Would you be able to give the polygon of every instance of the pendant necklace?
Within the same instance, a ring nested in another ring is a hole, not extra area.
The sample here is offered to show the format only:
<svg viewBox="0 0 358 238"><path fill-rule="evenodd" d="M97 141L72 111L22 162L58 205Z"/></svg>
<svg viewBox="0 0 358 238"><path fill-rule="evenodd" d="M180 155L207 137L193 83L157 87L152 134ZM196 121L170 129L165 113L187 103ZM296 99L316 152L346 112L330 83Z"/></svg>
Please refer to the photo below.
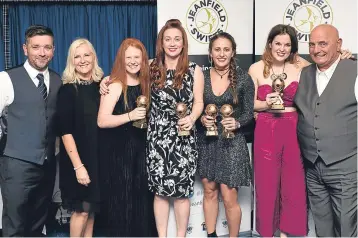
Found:
<svg viewBox="0 0 358 238"><path fill-rule="evenodd" d="M88 85L92 84L93 80L92 79L88 80L84 80L80 79L78 83L78 84L83 85Z"/></svg>
<svg viewBox="0 0 358 238"><path fill-rule="evenodd" d="M284 80L286 80L287 76L288 75L284 72L285 68L285 63L283 69L283 70L281 74L275 74L275 73L273 69L273 67L271 67L272 71L271 79L274 81L274 80L279 79L283 81Z"/></svg>
<svg viewBox="0 0 358 238"><path fill-rule="evenodd" d="M225 73L221 74L219 73L215 67L214 68L215 72L221 77L221 80L225 74L226 75L229 71L231 69L228 68Z"/></svg>

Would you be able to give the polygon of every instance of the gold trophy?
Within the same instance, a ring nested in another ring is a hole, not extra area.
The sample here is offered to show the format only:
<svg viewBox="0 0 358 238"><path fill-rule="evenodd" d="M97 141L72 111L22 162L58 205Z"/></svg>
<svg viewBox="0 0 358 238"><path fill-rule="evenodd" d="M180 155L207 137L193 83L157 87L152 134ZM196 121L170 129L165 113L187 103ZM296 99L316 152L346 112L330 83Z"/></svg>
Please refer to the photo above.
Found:
<svg viewBox="0 0 358 238"><path fill-rule="evenodd" d="M284 82L285 76L287 79L287 75L284 73L278 76L277 76L273 74L271 77L272 79L272 91L275 92L279 93L278 99L271 105L271 110L283 110L285 109L283 100L282 100L281 96L283 95L283 91L285 87L285 80Z"/></svg>
<svg viewBox="0 0 358 238"><path fill-rule="evenodd" d="M137 107L141 107L145 108L147 107L149 102L147 97L143 95L140 95L136 100ZM144 118L133 122L133 126L142 129L147 128L147 123L146 118Z"/></svg>
<svg viewBox="0 0 358 238"><path fill-rule="evenodd" d="M227 118L231 116L233 113L233 108L232 106L228 104L225 104L221 107L220 112L223 118ZM225 130L224 128L223 133L224 138L234 138L235 136L235 134L233 132L226 129Z"/></svg>
<svg viewBox="0 0 358 238"><path fill-rule="evenodd" d="M186 104L182 103L177 103L176 106L176 114L179 118L180 119L185 117L186 115L187 117L187 111L188 109ZM186 136L190 135L190 131L188 131L184 130L179 127L178 130L178 136Z"/></svg>
<svg viewBox="0 0 358 238"><path fill-rule="evenodd" d="M205 114L209 116L214 118L214 120L215 120L218 114L218 109L216 105L214 104L209 104L206 106L205 113ZM218 136L218 131L214 121L214 125L210 127L208 127L206 132L206 136Z"/></svg>

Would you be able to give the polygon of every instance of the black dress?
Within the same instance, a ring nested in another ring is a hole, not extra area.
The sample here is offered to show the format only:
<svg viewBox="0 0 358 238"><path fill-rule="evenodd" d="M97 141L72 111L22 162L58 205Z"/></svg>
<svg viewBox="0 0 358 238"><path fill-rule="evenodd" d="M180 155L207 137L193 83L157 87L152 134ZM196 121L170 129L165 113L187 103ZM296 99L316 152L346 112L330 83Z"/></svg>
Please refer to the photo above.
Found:
<svg viewBox="0 0 358 238"><path fill-rule="evenodd" d="M198 135L199 158L198 163L198 172L201 178L206 178L210 181L214 181L220 184L224 184L230 187L235 188L242 186L249 186L251 182L251 176L252 172L249 153L246 141L242 129L234 130L235 137L230 139L223 138L222 134L223 130L223 126L220 122L221 118L219 116L217 126L219 135L216 137L206 137L206 129L199 120L197 121ZM245 127L250 122L253 117L254 91L254 87L253 82L249 75L243 69L237 68L238 82L236 88L238 95L238 104L233 104L233 98L230 87L220 96L214 95L212 88L210 76L210 69L203 71L205 83L204 88L204 103L205 107L209 104L215 104L220 111L221 105L228 104L233 106L234 112L232 116L239 121L241 127Z"/></svg>
<svg viewBox="0 0 358 238"><path fill-rule="evenodd" d="M153 208L153 196L148 190L147 176L146 172L145 161L146 130L134 127L130 122L115 128L101 129L100 134L100 150L101 160L100 167L102 204L100 217L97 220L101 230L101 236L132 237L144 236L149 237L156 236L156 232ZM140 85L136 86L128 86L127 94L128 104L128 108L125 107L124 98L123 92L114 108L113 114L118 115L132 111L136 106L136 98L141 95Z"/></svg>
<svg viewBox="0 0 358 238"><path fill-rule="evenodd" d="M59 176L62 201L66 209L79 212L91 212L99 210L100 194L98 180L98 164L99 160L98 155L98 136L97 117L99 105L99 87L97 83L92 83L88 85L76 84L65 84L59 90L57 106L57 121L60 136L68 134L72 134L81 160L85 167L89 175L91 182L87 187L78 183L73 166L61 139L60 148L60 172Z"/></svg>

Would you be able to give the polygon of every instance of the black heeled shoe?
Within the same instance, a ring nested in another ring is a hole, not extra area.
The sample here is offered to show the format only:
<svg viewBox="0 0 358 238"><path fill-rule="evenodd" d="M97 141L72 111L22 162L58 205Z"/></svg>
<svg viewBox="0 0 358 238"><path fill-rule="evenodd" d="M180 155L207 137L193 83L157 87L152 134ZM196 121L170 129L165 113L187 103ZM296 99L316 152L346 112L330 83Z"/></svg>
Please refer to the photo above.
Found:
<svg viewBox="0 0 358 238"><path fill-rule="evenodd" d="M208 232L207 238L208 237L217 237L216 231L213 232L209 234Z"/></svg>

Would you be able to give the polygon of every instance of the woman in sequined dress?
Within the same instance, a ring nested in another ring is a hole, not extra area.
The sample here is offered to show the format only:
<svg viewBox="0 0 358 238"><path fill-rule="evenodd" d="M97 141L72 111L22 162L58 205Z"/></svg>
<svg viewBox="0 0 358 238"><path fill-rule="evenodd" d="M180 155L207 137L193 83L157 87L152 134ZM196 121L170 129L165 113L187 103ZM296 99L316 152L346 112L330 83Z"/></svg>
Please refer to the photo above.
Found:
<svg viewBox="0 0 358 238"><path fill-rule="evenodd" d="M237 189L241 186L250 186L251 178L251 169L249 153L245 138L240 128L248 124L253 117L254 86L250 77L247 73L236 65L236 44L233 37L229 33L222 32L211 38L209 45L209 55L213 64L212 68L204 71L205 86L204 87L204 105L215 104L219 110L225 104L229 104L233 106L234 112L230 117L222 119L218 124L214 118L204 113L201 117L201 123L198 123L198 134L199 156L198 171L204 187L204 200L203 202L205 221L209 237L215 237L216 222L218 214L218 195L220 190L224 202L225 210L229 228L229 237L237 237L240 229L241 217L241 209L237 201L239 193ZM207 128L213 127L214 123L218 126L218 136L205 136ZM235 136L234 138L224 138L221 132L225 129L233 131Z"/></svg>

